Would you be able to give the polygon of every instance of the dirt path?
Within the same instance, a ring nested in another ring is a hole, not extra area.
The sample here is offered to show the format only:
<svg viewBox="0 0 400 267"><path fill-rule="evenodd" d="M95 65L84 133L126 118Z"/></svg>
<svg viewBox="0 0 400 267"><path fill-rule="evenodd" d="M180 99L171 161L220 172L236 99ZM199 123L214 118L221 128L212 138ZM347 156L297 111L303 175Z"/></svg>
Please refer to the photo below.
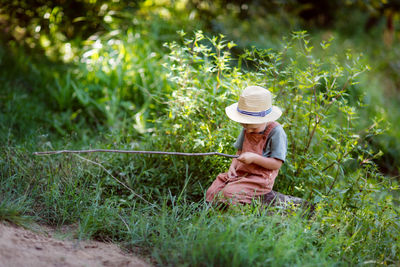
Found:
<svg viewBox="0 0 400 267"><path fill-rule="evenodd" d="M133 255L123 252L119 247L114 244L92 241L78 241L61 240L55 239L50 231L47 233L36 233L23 228L10 225L0 222L0 267L29 266L57 266L64 267L77 266L128 266L149 267L151 265Z"/></svg>

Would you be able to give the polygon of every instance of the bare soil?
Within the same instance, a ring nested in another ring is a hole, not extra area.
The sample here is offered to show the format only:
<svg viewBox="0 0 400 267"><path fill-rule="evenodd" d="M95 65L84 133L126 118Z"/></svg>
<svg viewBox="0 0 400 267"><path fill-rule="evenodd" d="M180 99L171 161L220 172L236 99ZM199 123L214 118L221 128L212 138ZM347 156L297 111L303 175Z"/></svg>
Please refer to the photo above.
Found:
<svg viewBox="0 0 400 267"><path fill-rule="evenodd" d="M0 267L29 266L38 266L42 267L55 266L65 267L76 266L127 266L148 267L152 265L139 257L121 250L116 244L95 241L89 241L67 240L56 239L53 235L57 235L55 231L50 229L34 232L21 227L16 226L2 222L0 222Z"/></svg>

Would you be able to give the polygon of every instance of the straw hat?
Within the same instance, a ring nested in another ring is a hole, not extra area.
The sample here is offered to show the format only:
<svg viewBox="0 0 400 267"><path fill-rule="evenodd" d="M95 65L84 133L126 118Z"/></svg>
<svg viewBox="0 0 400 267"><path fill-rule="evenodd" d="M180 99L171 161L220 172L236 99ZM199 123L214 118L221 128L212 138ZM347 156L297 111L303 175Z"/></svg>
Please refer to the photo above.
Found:
<svg viewBox="0 0 400 267"><path fill-rule="evenodd" d="M245 88L240 97L238 103L235 103L225 108L226 113L228 117L232 120L240 123L249 124L259 124L271 121L275 121L277 119L281 116L282 112L278 107L272 105L272 96L270 92L266 89L262 87L256 86L250 86Z"/></svg>

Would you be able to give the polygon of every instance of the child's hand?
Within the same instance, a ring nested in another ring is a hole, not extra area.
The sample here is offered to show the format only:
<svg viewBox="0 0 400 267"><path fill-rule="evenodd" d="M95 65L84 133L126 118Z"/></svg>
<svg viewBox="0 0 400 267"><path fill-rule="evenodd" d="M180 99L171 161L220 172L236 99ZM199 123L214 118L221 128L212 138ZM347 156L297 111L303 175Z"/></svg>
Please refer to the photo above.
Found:
<svg viewBox="0 0 400 267"><path fill-rule="evenodd" d="M234 165L231 165L229 169L227 175L228 173L228 178L232 179L233 178L237 177L237 174L236 169Z"/></svg>
<svg viewBox="0 0 400 267"><path fill-rule="evenodd" d="M243 153L236 159L246 164L250 164L254 162L257 157L259 157L259 155L255 153L251 152L245 152Z"/></svg>

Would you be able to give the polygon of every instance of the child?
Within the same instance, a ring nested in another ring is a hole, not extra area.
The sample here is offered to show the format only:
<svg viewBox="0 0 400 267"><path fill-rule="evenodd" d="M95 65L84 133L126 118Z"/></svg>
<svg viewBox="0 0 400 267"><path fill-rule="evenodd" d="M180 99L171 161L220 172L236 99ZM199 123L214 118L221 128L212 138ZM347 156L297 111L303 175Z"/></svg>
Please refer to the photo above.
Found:
<svg viewBox="0 0 400 267"><path fill-rule="evenodd" d="M270 92L262 87L255 86L251 86L244 89L239 99L238 103L228 106L225 110L228 117L232 120L241 123L243 129L234 145L238 150L238 158L233 159L228 172L219 174L206 193L206 201L211 202L219 195L224 203L227 200L233 204L240 203L250 203L255 198L269 193L272 189L276 177L282 164L285 160L287 147L287 140L286 135L281 125L274 121L281 116L282 112L278 107L272 105L272 97Z"/></svg>

